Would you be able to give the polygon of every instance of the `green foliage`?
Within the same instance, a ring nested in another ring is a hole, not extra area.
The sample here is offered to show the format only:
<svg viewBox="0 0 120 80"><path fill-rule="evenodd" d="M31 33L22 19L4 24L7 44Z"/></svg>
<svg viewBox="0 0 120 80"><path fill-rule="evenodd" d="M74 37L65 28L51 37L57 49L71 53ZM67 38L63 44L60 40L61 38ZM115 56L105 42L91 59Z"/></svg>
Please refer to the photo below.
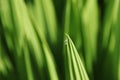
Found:
<svg viewBox="0 0 120 80"><path fill-rule="evenodd" d="M90 80L120 80L120 22L120 0L63 0L0 0L0 80Z"/></svg>

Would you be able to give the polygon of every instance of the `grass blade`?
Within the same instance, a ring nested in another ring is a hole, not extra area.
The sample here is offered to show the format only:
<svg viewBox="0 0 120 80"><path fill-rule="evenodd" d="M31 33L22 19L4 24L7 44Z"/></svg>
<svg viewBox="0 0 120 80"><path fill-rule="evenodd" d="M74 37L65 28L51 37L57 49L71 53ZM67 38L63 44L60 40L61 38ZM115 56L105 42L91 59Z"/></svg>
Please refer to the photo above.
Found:
<svg viewBox="0 0 120 80"><path fill-rule="evenodd" d="M89 80L89 79L86 72L81 59L72 41L68 35L66 35L65 45L66 53L65 51L66 59L65 57L66 63L66 78L70 80L75 80L73 79L80 80Z"/></svg>

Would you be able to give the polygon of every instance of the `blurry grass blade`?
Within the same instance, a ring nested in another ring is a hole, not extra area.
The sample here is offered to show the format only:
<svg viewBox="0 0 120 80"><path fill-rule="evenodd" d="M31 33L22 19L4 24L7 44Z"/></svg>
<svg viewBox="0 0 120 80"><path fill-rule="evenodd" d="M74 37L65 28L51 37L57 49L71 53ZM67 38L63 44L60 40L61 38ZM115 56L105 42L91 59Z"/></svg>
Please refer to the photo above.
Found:
<svg viewBox="0 0 120 80"><path fill-rule="evenodd" d="M48 28L47 26L49 34L50 35L50 39L54 42L56 42L57 38L57 25L56 16L54 8L52 1L53 0L40 0L42 1L43 9L45 16L45 17L47 24Z"/></svg>
<svg viewBox="0 0 120 80"><path fill-rule="evenodd" d="M118 80L120 80L120 46L119 48L119 56L118 69ZM119 24L120 18L120 0L119 2L119 11L118 16L119 14L118 19L119 17L118 21L118 25L119 29L120 30L120 22ZM118 34L118 36L120 42L120 38ZM120 34L120 31L119 32L118 30L119 34Z"/></svg>
<svg viewBox="0 0 120 80"><path fill-rule="evenodd" d="M118 50L119 48L118 57L118 64L117 69L118 73L117 71L117 76L118 78L116 79L120 80L120 45L119 47ZM120 39L119 38L119 40L120 40Z"/></svg>
<svg viewBox="0 0 120 80"><path fill-rule="evenodd" d="M68 35L66 35L65 46L66 52L65 50L66 59L65 57L66 63L66 78L70 80L75 80L73 79L78 80L89 80L89 79L85 70L85 67L83 65L82 60L81 60L79 55L72 41Z"/></svg>
<svg viewBox="0 0 120 80"><path fill-rule="evenodd" d="M49 72L50 78L52 80L58 80L58 78L56 70L55 65L53 58L54 57L50 54L52 54L49 49L47 45L43 45L43 47L45 54L46 59Z"/></svg>
<svg viewBox="0 0 120 80"><path fill-rule="evenodd" d="M117 68L118 67L116 71L118 71L117 75L118 73L118 80L120 80L120 36L119 38L120 34L119 36L120 32L120 0L119 0L118 4L119 2L118 7L118 11L117 18L116 22L117 20L116 30L115 34L116 32L116 44L115 51L117 52L115 52L117 56L118 60L117 58L118 62L117 64L118 64Z"/></svg>
<svg viewBox="0 0 120 80"><path fill-rule="evenodd" d="M11 72L13 69L13 67L9 58L6 54L6 52L4 48L3 49L3 44L1 44L2 41L0 39L0 77L2 73L3 76L7 76L10 70Z"/></svg>
<svg viewBox="0 0 120 80"><path fill-rule="evenodd" d="M34 29L39 40L41 44L40 43L41 47L41 48L43 52L42 52L44 56L44 59L45 63L42 63L45 64L46 63L47 68L48 68L49 75L51 80L58 80L58 77L55 64L54 59L49 47L47 42L46 41L45 35L44 37L41 32L38 28L38 25L36 24L37 23L32 20L33 21L35 26L34 25ZM45 65L44 65L44 66L45 66Z"/></svg>
<svg viewBox="0 0 120 80"><path fill-rule="evenodd" d="M96 47L97 43L97 39L98 27L98 19L99 21L98 13L98 9L97 0L87 0L86 3L85 7L83 9L82 15L81 15L83 27L82 25L82 31L81 29L82 33L82 38L84 41L83 43L85 55L85 61L87 69L90 75L91 73L92 75L92 66L94 65L92 65L95 60L96 56L96 52L97 48L96 49L97 45Z"/></svg>
<svg viewBox="0 0 120 80"><path fill-rule="evenodd" d="M47 38L52 44L56 43L57 39L57 21L55 12L53 2L50 0L35 0L33 4L28 4L27 7L28 5L28 9L30 13L30 15L32 15L37 24L38 26L39 24L39 29L40 29L44 36L46 36L46 40Z"/></svg>
<svg viewBox="0 0 120 80"><path fill-rule="evenodd" d="M2 23L4 26L3 25L4 29L9 30L9 33L11 31L12 33L13 29L12 19L10 18L12 18L11 14L12 16L11 11L10 5L8 0L1 0L0 3L0 14L1 16L0 17L2 21Z"/></svg>
<svg viewBox="0 0 120 80"><path fill-rule="evenodd" d="M27 4L27 6L31 19L32 17L33 22L37 23L35 24L39 26L36 26L38 30L40 30L43 36L46 36L47 32L47 31L46 27L47 29L45 21L44 16L42 5L41 0L34 0L34 3L30 4Z"/></svg>
<svg viewBox="0 0 120 80"><path fill-rule="evenodd" d="M68 33L69 33L70 20L70 16L71 6L70 0L67 0L66 6L65 19L65 32Z"/></svg>
<svg viewBox="0 0 120 80"><path fill-rule="evenodd" d="M28 78L26 79L30 80L34 80L33 76L32 72L33 74L31 66L30 57L29 51L26 45L26 43L23 48L24 50L24 55L26 68L27 76Z"/></svg>
<svg viewBox="0 0 120 80"><path fill-rule="evenodd" d="M12 36L12 32L14 32L14 30L15 28L14 28L14 25L12 20L11 7L10 7L10 2L8 0L2 0L0 1L0 10L1 11L0 14L1 15L0 18L3 26L0 26L1 27L1 32L4 32L2 34L4 34L5 36L3 36L3 37L5 37L5 40L6 40L8 48L11 50L13 49L13 39L12 38L13 36ZM1 37L2 37L2 36Z"/></svg>
<svg viewBox="0 0 120 80"><path fill-rule="evenodd" d="M113 0L109 1L108 2L108 6L106 8L104 20L104 25L103 23L104 27L103 31L104 29L103 34L103 44L102 42L103 47L107 47L107 46L109 43L109 38L111 29L115 28L113 27L115 26L112 26L116 24L117 16L119 8L118 5L119 7L119 0L111 1Z"/></svg>

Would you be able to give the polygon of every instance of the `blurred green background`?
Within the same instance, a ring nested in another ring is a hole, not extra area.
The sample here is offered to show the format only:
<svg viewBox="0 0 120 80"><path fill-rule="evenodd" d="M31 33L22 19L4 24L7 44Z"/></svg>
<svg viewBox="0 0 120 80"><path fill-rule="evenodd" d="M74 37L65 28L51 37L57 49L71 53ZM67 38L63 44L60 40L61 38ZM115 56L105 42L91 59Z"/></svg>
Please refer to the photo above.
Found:
<svg viewBox="0 0 120 80"><path fill-rule="evenodd" d="M120 0L0 0L0 80L120 80Z"/></svg>

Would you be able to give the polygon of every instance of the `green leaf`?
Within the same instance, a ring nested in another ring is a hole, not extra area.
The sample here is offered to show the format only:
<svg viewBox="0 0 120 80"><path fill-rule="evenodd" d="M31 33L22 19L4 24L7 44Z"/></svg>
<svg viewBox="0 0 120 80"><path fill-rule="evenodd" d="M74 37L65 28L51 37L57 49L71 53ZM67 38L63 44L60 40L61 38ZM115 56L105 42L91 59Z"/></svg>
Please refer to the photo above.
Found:
<svg viewBox="0 0 120 80"><path fill-rule="evenodd" d="M85 68L79 55L72 41L68 35L66 33L65 46L65 51L66 49L65 54L65 59L66 65L65 63L66 71L66 80L89 80L89 79L85 70Z"/></svg>

